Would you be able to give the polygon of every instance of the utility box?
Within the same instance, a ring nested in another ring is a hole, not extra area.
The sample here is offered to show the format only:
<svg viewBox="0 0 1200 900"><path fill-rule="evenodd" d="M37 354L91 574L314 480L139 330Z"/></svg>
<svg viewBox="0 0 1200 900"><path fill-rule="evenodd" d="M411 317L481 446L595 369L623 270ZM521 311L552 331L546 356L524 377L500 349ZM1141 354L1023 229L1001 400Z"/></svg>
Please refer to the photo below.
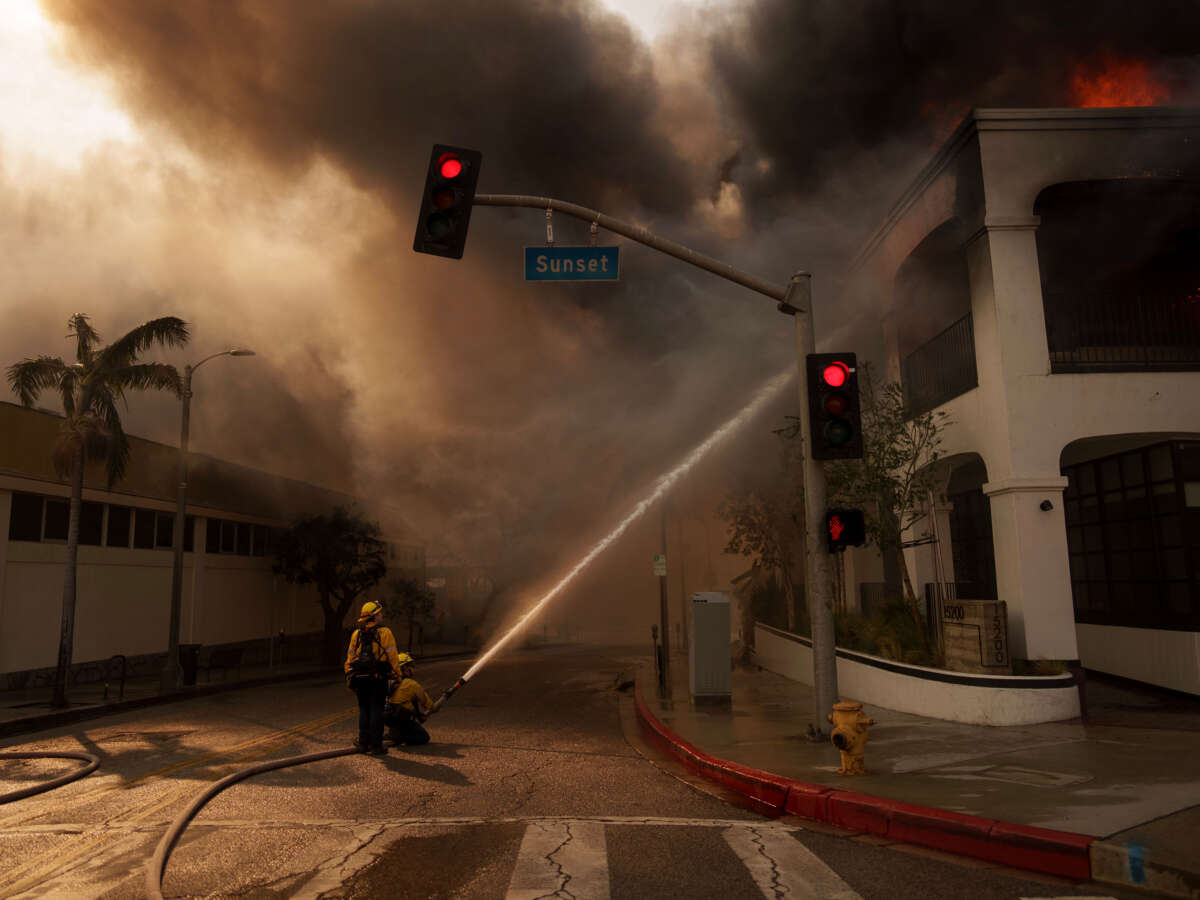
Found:
<svg viewBox="0 0 1200 900"><path fill-rule="evenodd" d="M689 684L692 697L731 698L732 679L730 598L728 594L719 592L697 592L692 595L691 631L689 645Z"/></svg>
<svg viewBox="0 0 1200 900"><path fill-rule="evenodd" d="M1002 601L968 600L957 599L944 605L942 619L946 665L951 670L966 672L996 674L1012 674L1007 645L1007 627L1006 604Z"/></svg>

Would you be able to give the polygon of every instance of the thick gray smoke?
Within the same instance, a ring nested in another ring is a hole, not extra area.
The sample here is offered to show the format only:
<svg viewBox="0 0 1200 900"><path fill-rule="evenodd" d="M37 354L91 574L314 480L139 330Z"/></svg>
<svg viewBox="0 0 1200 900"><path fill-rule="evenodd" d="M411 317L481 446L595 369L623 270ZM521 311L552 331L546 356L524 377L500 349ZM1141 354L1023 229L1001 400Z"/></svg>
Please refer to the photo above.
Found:
<svg viewBox="0 0 1200 900"><path fill-rule="evenodd" d="M793 357L792 323L767 300L626 242L618 285L524 285L520 248L544 240L544 216L533 210L476 209L465 259L455 263L410 252L418 193L432 142L454 143L483 150L482 192L539 194L574 201L639 224L782 284L797 267L816 273L817 329L835 322L832 275L962 112L975 105L1072 105L1072 73L1104 56L1145 60L1176 103L1194 96L1200 8L1193 4L845 3L772 0L701 9L651 48L591 0L291 3L269 0L152 4L136 0L43 0L80 65L107 75L150 144L135 158L119 149L95 156L78 176L31 188L0 169L1 237L26 251L5 292L4 307L30 310L7 356L63 351L62 322L79 307L110 335L151 315L179 314L193 323L197 341L181 362L237 342L255 347L258 359L215 362L200 375L193 422L199 448L259 467L393 501L426 533L444 534L461 556L531 564L617 509ZM174 404L137 400L143 431L174 441ZM586 224L555 220L559 243L587 243Z"/></svg>

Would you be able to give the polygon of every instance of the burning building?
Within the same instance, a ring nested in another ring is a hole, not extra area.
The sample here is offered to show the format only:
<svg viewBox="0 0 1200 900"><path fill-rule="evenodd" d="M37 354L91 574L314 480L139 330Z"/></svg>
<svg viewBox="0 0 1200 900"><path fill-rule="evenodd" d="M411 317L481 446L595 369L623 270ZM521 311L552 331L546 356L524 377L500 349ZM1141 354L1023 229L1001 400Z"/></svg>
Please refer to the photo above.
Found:
<svg viewBox="0 0 1200 900"><path fill-rule="evenodd" d="M883 313L848 324L819 342L827 347L871 346L888 379L901 382L908 411L948 413L939 489L911 538L937 533L941 539L905 551L915 586L950 583L958 597L1006 602L1008 650L1013 659L1063 661L1191 693L1200 693L1200 109L1096 106L1116 87L1084 78L1076 86L1082 108L1066 109L978 109L969 113L915 180L857 256L848 279L846 302ZM850 552L845 576L865 596L887 576L876 555Z"/></svg>

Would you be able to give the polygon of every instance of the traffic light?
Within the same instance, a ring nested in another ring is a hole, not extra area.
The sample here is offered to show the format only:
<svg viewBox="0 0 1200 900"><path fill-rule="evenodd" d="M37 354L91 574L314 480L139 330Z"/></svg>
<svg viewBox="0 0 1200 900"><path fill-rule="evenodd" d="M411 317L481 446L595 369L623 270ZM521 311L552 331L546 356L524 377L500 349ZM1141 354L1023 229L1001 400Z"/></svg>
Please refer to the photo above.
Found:
<svg viewBox="0 0 1200 900"><path fill-rule="evenodd" d="M481 152L444 145L434 145L423 192L414 241L413 251L457 259L462 257L473 202L481 164Z"/></svg>
<svg viewBox="0 0 1200 900"><path fill-rule="evenodd" d="M854 509L830 509L825 514L825 532L830 553L843 550L848 546L862 546L866 541L863 511Z"/></svg>
<svg viewBox="0 0 1200 900"><path fill-rule="evenodd" d="M807 354L807 378L811 433L811 458L818 460L861 458L863 454L856 358L856 353Z"/></svg>

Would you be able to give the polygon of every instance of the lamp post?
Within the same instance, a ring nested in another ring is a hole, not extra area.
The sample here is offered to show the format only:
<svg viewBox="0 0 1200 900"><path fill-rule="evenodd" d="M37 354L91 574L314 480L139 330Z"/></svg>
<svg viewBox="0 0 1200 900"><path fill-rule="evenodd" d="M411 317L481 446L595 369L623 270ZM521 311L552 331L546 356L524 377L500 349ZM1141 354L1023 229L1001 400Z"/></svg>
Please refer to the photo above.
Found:
<svg viewBox="0 0 1200 900"><path fill-rule="evenodd" d="M173 560L170 617L167 660L162 673L161 686L163 691L174 690L181 686L182 676L179 651L185 519L187 491L189 422L190 418L191 381L194 372L207 361L220 356L242 357L255 355L253 350L238 348L213 354L192 365L185 366L183 379L181 431L178 465L178 476L177 500L173 532Z"/></svg>

